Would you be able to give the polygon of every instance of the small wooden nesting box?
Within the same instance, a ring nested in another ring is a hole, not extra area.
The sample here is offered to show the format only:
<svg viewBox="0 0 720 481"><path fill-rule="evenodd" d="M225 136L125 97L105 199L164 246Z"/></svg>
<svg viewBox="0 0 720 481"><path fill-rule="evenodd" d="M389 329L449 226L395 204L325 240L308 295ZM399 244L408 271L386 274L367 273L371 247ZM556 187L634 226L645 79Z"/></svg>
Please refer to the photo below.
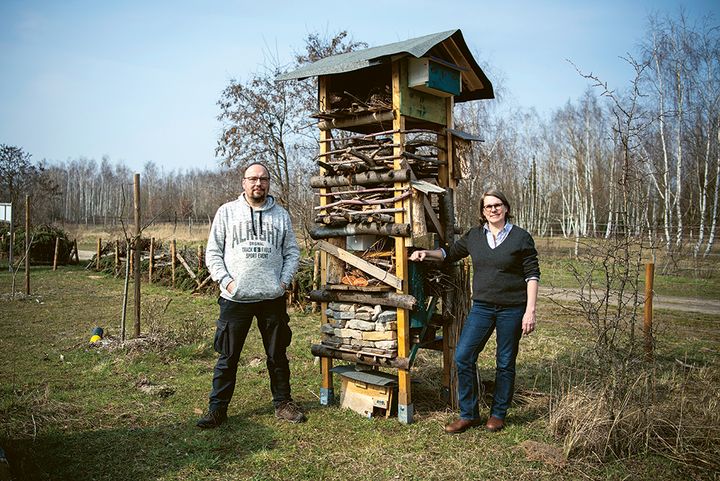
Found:
<svg viewBox="0 0 720 481"><path fill-rule="evenodd" d="M340 406L355 411L368 418L379 416L388 418L392 410L393 395L397 385L397 376L378 371L357 371L353 366L346 365L333 368L332 371L340 375L342 379L342 385L340 399Z"/></svg>
<svg viewBox="0 0 720 481"><path fill-rule="evenodd" d="M408 86L415 89L442 97L449 97L461 94L461 72L457 65L452 64L433 58L423 58L410 58L408 62Z"/></svg>

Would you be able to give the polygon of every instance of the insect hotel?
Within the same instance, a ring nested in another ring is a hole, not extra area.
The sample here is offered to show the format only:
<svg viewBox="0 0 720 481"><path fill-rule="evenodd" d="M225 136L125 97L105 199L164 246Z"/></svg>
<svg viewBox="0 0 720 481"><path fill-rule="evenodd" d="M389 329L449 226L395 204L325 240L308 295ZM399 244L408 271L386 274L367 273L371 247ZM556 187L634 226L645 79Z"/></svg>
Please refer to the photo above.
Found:
<svg viewBox="0 0 720 481"><path fill-rule="evenodd" d="M322 303L320 342L311 346L312 353L321 358L321 405L334 402L333 373L342 375L341 403L368 416L390 413L393 393L397 389L397 412L400 422L412 423L411 370L420 347L443 351L443 388L446 399L452 402L455 391L452 368L454 341L468 309L468 274L459 266L432 271L426 265L407 262L413 248L431 249L451 243L456 235L453 195L462 171L458 153L468 142L479 139L453 129L453 106L457 102L494 98L492 85L472 56L459 29L382 46L328 57L279 77L284 80L318 77L319 111L313 115L319 128L318 175L311 177L311 187L318 189L315 224L311 234L321 252L320 289L311 292L311 300ZM396 369L397 376L375 368L381 367ZM333 359L352 363L333 368Z"/></svg>

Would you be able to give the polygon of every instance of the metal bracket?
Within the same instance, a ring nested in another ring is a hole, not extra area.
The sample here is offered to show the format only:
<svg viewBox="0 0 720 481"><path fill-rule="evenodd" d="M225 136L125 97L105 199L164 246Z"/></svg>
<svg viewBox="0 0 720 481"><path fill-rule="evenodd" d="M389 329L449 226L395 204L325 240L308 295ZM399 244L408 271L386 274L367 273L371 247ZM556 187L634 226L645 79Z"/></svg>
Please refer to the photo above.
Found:
<svg viewBox="0 0 720 481"><path fill-rule="evenodd" d="M412 403L407 405L402 405L398 404L398 419L400 423L407 424L412 424L414 415L414 406Z"/></svg>
<svg viewBox="0 0 720 481"><path fill-rule="evenodd" d="M328 406L334 404L335 400L334 393L334 388L320 388L320 404L324 406Z"/></svg>

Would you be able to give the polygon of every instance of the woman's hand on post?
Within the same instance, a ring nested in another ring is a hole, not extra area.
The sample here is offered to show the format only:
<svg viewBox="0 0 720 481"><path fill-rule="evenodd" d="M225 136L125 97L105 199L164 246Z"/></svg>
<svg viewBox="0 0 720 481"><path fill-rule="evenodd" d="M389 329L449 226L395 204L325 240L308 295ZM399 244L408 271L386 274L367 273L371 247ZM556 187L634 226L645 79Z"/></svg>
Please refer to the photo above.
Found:
<svg viewBox="0 0 720 481"><path fill-rule="evenodd" d="M427 251L425 250L416 250L409 256L409 260L412 261L416 262L420 262L424 261L427 255Z"/></svg>

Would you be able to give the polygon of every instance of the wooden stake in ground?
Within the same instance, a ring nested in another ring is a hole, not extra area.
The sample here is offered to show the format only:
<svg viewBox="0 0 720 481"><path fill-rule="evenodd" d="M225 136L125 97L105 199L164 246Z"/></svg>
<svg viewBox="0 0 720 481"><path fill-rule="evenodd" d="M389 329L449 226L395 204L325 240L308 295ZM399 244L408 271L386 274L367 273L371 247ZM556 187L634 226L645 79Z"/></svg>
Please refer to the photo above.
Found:
<svg viewBox="0 0 720 481"><path fill-rule="evenodd" d="M135 316L135 320L134 333L136 338L140 336L141 294L141 260L140 255L141 219L140 190L140 174L135 172L134 179L135 235L134 244L134 290L135 294L134 298Z"/></svg>
<svg viewBox="0 0 720 481"><path fill-rule="evenodd" d="M203 262L203 247L204 246L200 245L197 248L197 256L198 262L197 271L197 275L200 276Z"/></svg>
<svg viewBox="0 0 720 481"><path fill-rule="evenodd" d="M100 269L100 260L102 247L101 238L102 237L98 237L97 241L96 252L96 270L99 271Z"/></svg>
<svg viewBox="0 0 720 481"><path fill-rule="evenodd" d="M25 259L25 293L28 297L30 294L30 263L29 259L30 257L30 196L26 194L26 211L25 234L25 248L26 252Z"/></svg>
<svg viewBox="0 0 720 481"><path fill-rule="evenodd" d="M53 271L57 271L57 265L59 249L59 244L60 240L59 237L56 237L54 253L53 262Z"/></svg>
<svg viewBox="0 0 720 481"><path fill-rule="evenodd" d="M14 256L14 245L15 237L14 224L14 220L15 216L14 211L15 206L14 203L10 203L10 228L9 235L8 270L11 273L13 273Z"/></svg>
<svg viewBox="0 0 720 481"><path fill-rule="evenodd" d="M152 284L153 273L154 255L154 241L155 243L154 237L151 237L150 243L149 260L149 265L148 284Z"/></svg>
<svg viewBox="0 0 720 481"><path fill-rule="evenodd" d="M644 321L645 355L647 361L652 361L653 357L652 323L653 321L653 299L654 277L654 263L646 263L645 288Z"/></svg>
<svg viewBox="0 0 720 481"><path fill-rule="evenodd" d="M172 238L171 245L171 284L173 288L175 287L176 273L176 240Z"/></svg>
<svg viewBox="0 0 720 481"><path fill-rule="evenodd" d="M115 240L115 257L114 262L115 270L116 272L119 268L120 264L119 249L119 240Z"/></svg>
<svg viewBox="0 0 720 481"><path fill-rule="evenodd" d="M127 306L130 270L130 242L126 242L126 251L125 274L124 280L123 299L121 319L121 341L124 342L126 337L126 328Z"/></svg>

